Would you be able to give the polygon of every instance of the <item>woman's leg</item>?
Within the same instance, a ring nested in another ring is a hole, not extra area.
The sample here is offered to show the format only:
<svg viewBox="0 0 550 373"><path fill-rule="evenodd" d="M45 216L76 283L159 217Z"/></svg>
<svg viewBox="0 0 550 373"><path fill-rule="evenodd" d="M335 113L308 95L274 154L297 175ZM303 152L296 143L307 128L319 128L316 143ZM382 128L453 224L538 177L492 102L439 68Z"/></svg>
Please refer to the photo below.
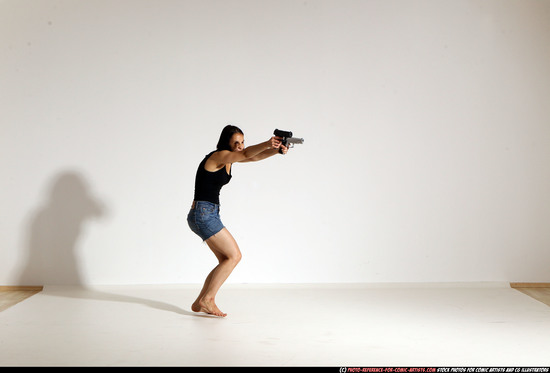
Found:
<svg viewBox="0 0 550 373"><path fill-rule="evenodd" d="M204 312L220 316L226 316L226 314L220 311L215 302L215 297L218 291L241 259L241 253L235 240L227 229L223 228L220 232L206 240L206 242L217 258L219 263L210 273L207 277L201 292L191 309L196 312Z"/></svg>

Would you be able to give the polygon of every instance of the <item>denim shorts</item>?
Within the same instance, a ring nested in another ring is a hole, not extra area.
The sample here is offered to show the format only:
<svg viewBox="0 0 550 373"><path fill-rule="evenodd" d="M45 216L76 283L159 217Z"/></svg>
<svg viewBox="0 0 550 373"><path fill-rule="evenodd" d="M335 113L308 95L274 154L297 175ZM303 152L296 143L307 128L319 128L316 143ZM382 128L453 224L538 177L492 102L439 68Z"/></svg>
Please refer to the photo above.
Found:
<svg viewBox="0 0 550 373"><path fill-rule="evenodd" d="M196 201L193 208L189 211L187 219L190 229L204 241L222 230L224 226L220 219L219 210L219 205L206 201Z"/></svg>

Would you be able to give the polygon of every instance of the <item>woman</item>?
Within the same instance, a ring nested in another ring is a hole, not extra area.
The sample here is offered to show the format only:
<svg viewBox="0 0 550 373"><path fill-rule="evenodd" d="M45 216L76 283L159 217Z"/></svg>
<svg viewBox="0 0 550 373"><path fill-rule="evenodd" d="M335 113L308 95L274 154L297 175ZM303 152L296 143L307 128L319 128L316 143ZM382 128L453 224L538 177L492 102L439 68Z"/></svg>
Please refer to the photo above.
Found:
<svg viewBox="0 0 550 373"><path fill-rule="evenodd" d="M215 303L215 296L222 285L239 262L241 258L241 253L235 240L228 230L222 224L219 214L219 194L222 187L230 181L232 164L236 162L245 162L258 161L273 156L281 150L284 155L289 150L282 145L279 137L273 137L268 141L244 148L244 133L237 127L228 124L223 130L220 136L216 151L209 153L200 164L196 174L194 200L188 216L188 223L192 231L204 240L220 262L209 274L199 295L191 307L194 312L202 312L223 317L227 315L220 310Z"/></svg>

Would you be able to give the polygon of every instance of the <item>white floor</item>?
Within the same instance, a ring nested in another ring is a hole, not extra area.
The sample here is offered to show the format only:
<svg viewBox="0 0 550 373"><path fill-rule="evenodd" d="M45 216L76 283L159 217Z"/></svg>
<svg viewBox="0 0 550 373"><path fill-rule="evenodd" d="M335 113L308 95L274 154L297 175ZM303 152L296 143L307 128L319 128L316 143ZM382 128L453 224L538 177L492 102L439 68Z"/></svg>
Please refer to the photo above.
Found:
<svg viewBox="0 0 550 373"><path fill-rule="evenodd" d="M192 313L189 308L201 285L161 286L97 287L92 290L64 287L45 287L44 291L0 313L0 366L307 366L550 366L550 307L505 285L437 285L381 286L359 285L241 285L225 284L218 296L218 306L229 315L223 319Z"/></svg>

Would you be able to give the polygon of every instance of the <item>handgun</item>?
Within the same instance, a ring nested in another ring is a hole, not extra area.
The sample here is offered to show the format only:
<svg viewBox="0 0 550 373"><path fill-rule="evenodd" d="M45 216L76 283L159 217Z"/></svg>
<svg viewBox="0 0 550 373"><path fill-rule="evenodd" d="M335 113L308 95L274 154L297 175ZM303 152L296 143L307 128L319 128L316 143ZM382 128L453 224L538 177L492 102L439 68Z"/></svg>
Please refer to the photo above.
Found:
<svg viewBox="0 0 550 373"><path fill-rule="evenodd" d="M299 138L293 137L293 135L291 131L287 131L276 129L275 128L274 134L275 136L280 137L282 138L282 142L281 140L282 145L288 148L292 148L295 144L301 144L305 143L303 138ZM283 154L281 149L279 149L279 153Z"/></svg>

